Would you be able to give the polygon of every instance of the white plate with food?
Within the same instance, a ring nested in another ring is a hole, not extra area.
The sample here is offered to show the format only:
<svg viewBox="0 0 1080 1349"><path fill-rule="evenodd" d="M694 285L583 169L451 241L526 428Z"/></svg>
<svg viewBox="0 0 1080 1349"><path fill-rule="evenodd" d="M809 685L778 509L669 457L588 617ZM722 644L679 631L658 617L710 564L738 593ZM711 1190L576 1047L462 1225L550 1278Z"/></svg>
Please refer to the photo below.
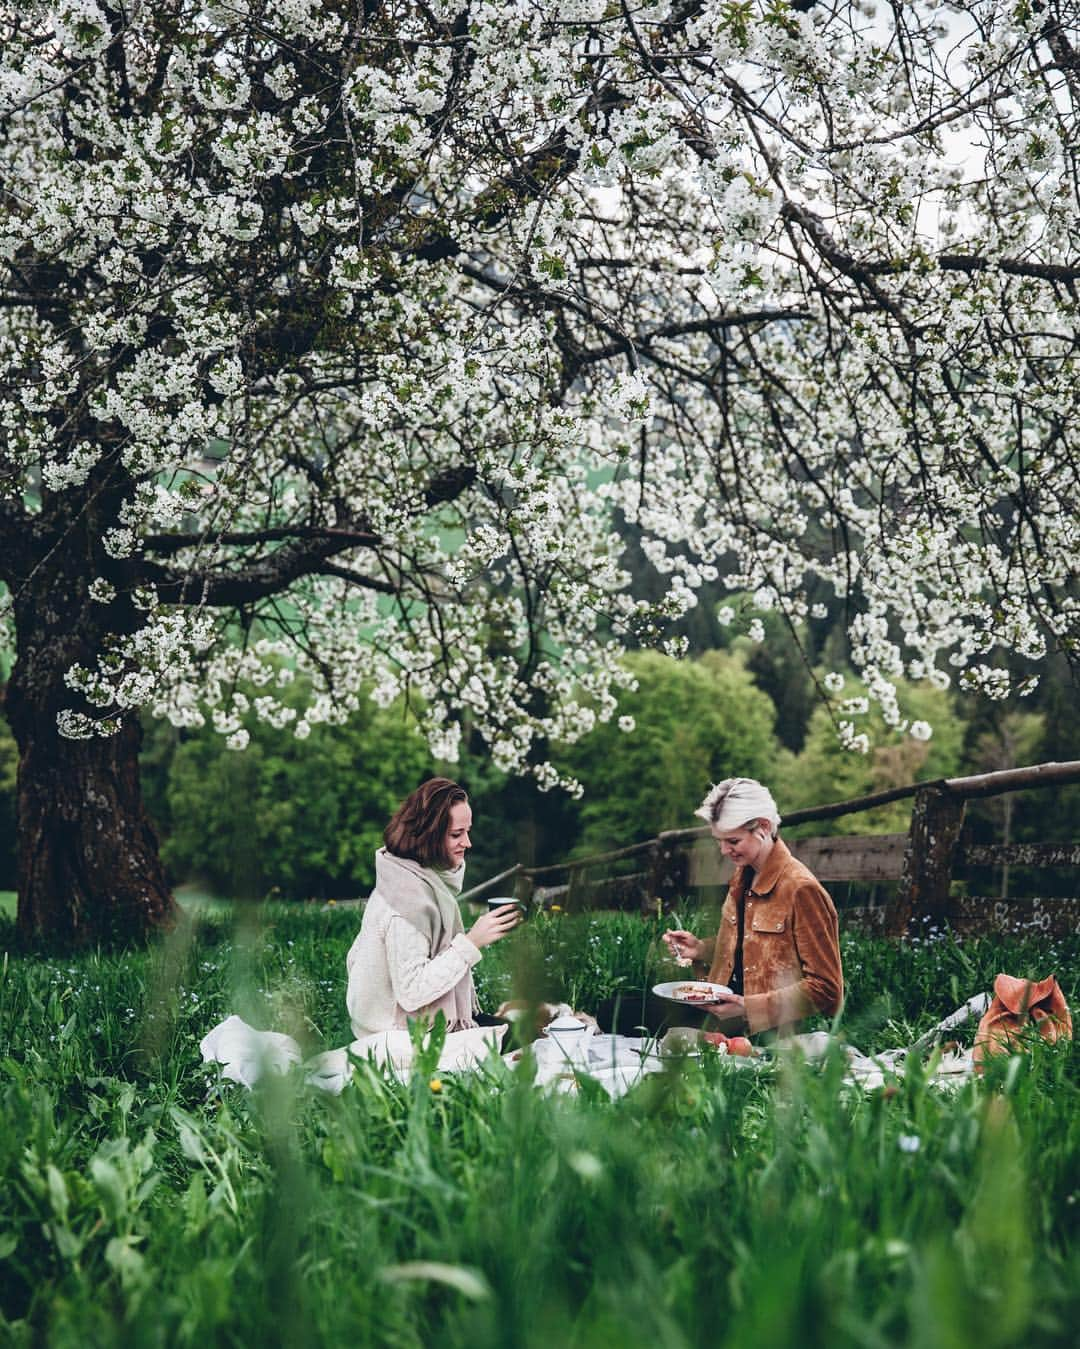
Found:
<svg viewBox="0 0 1080 1349"><path fill-rule="evenodd" d="M657 984L651 991L657 996L665 1000L686 1006L703 1005L715 1002L718 997L731 994L731 989L727 986L700 980L678 980Z"/></svg>

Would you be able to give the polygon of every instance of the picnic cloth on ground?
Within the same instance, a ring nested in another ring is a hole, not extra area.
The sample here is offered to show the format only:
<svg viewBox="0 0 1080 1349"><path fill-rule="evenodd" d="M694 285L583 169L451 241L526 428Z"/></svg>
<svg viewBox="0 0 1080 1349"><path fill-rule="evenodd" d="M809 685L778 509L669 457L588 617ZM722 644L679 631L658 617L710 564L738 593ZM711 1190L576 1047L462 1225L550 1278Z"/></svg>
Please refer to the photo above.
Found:
<svg viewBox="0 0 1080 1349"><path fill-rule="evenodd" d="M680 1051L691 1050L699 1032L696 1027L670 1027L662 1043L652 1037L601 1034L588 1024L572 1056L553 1039L543 1036L526 1049L502 1055L510 1065L529 1052L536 1062L536 1084L559 1091L575 1091L581 1072L597 1080L612 1098L620 1096L647 1075L667 1068ZM983 1017L991 1005L990 994L982 993L969 999L910 1046L868 1055L823 1031L792 1035L779 1043L781 1050L796 1048L811 1060L824 1056L833 1044L840 1044L849 1064L845 1081L869 1091L884 1086L889 1078L903 1076L907 1058L924 1050L974 1017ZM289 1036L254 1030L235 1015L212 1030L201 1043L204 1061L222 1062L223 1075L250 1087L266 1071L285 1072L302 1058L299 1046ZM352 1073L350 1056L369 1057L400 1075L406 1075L412 1063L412 1045L404 1031L361 1038L348 1047L319 1055L303 1064L307 1084L340 1093ZM504 1026L448 1034L439 1065L440 1071L467 1071L485 1060L493 1041L500 1048ZM944 1087L959 1085L976 1071L973 1049L948 1048L934 1064L931 1080ZM769 1060L729 1057L730 1064L740 1070L759 1066Z"/></svg>
<svg viewBox="0 0 1080 1349"><path fill-rule="evenodd" d="M884 1086L890 1077L903 1077L907 1059L915 1050L915 1046L897 1048L870 1055L841 1041L837 1041L846 1057L848 1066L846 1080L868 1091ZM943 1053L933 1068L931 1080L943 1086L958 1085L972 1075L974 1067L971 1049L956 1048ZM827 1031L820 1031L793 1035L783 1045L798 1048L810 1061L824 1056L834 1040Z"/></svg>
<svg viewBox="0 0 1080 1349"><path fill-rule="evenodd" d="M1041 1038L1054 1043L1060 1038L1072 1039L1072 1021L1070 1011L1056 978L1051 975L1039 981L1032 981L1000 973L995 979L993 999L981 1020L975 1038L974 1054L976 1070L980 1071L985 1057L1002 1052L1009 1053L1022 1046L1019 1042L1026 1027L1034 1026Z"/></svg>
<svg viewBox="0 0 1080 1349"><path fill-rule="evenodd" d="M464 864L453 871L441 871L391 854L383 847L375 853L376 885L365 907L361 928L345 959L348 978L346 1000L355 1037L406 1029L409 1017L422 1016L431 1021L441 1009L450 1032L474 1028L478 1008L471 971L482 955L465 934L457 898L464 876Z"/></svg>
<svg viewBox="0 0 1080 1349"><path fill-rule="evenodd" d="M985 1012L990 1003L990 994L982 993L975 995L939 1022L911 1045L868 1055L842 1041L838 1041L848 1060L847 1080L856 1083L866 1091L882 1087L889 1077L903 1076L907 1058L931 1047L946 1034ZM943 1052L933 1069L932 1080L946 1086L958 1085L972 1075L974 1068L973 1051L956 1046ZM826 1030L791 1036L785 1043L797 1046L806 1057L812 1060L823 1056L835 1040Z"/></svg>
<svg viewBox="0 0 1080 1349"><path fill-rule="evenodd" d="M234 1014L211 1029L200 1044L203 1061L222 1065L222 1075L249 1088L270 1074L284 1074L303 1061L299 1044L285 1033L256 1030ZM393 1030L359 1038L346 1047L320 1053L302 1063L305 1084L339 1095L353 1074L352 1058L367 1059L391 1069L395 1074L407 1076L413 1064L414 1049L408 1030ZM458 1071L472 1068L485 1059L493 1048L499 1052L506 1026L474 1028L447 1033L438 1064L440 1071Z"/></svg>

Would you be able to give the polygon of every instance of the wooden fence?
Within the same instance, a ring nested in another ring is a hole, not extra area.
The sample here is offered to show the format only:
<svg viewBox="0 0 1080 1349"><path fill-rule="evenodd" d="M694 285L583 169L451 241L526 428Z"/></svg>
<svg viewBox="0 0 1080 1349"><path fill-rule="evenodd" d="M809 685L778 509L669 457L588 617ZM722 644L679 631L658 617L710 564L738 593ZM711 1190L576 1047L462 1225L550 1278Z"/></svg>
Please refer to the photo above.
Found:
<svg viewBox="0 0 1080 1349"><path fill-rule="evenodd" d="M916 783L856 799L792 812L783 819L785 828L857 813L900 799L914 798L908 833L802 838L789 845L823 883L856 882L890 888L887 903L844 907L841 912L843 924L901 937L924 925L948 925L959 932L1037 928L1049 935L1063 935L1080 929L1080 882L1070 898L1007 899L953 894L953 882L966 879L975 867L1080 868L1080 843L977 844L965 836L964 819L967 800L1080 781L1080 761L1043 764L975 776ZM730 874L730 866L720 855L707 826L664 832L655 838L616 850L537 869L515 865L461 897L468 899L511 889L521 901L571 910L612 908L662 912L685 896L720 894Z"/></svg>

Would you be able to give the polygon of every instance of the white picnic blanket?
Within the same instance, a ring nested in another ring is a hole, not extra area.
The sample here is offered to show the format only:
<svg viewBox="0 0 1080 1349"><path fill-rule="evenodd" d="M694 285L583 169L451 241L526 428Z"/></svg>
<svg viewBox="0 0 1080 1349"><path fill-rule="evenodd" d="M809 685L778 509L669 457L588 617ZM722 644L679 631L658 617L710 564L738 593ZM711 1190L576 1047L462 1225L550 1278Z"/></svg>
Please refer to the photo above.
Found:
<svg viewBox="0 0 1080 1349"><path fill-rule="evenodd" d="M549 1041L540 1039L530 1048L537 1062L536 1085L566 1092L576 1091L578 1074L585 1073L599 1082L614 1100L647 1075L668 1068L682 1059L700 1056L684 1042L673 1048L667 1043L621 1036L595 1036L589 1046L587 1062L571 1062ZM890 1078L903 1076L908 1048L870 1056L837 1040L848 1061L847 1082L870 1091L885 1084ZM970 1049L944 1053L934 1067L931 1080L943 1086L957 1085L974 1072ZM779 1048L780 1054L798 1049L811 1062L824 1056L833 1040L826 1031L790 1036ZM725 1056L726 1063L739 1070L750 1070L774 1063L774 1058L760 1053L751 1057ZM520 1053L503 1056L510 1061L520 1057Z"/></svg>
<svg viewBox="0 0 1080 1349"><path fill-rule="evenodd" d="M662 1070L683 1055L697 1055L697 1030L674 1027L661 1040L601 1034L590 1025L569 1052L553 1039L541 1037L528 1049L502 1055L511 1066L526 1052L535 1057L537 1085L560 1091L574 1091L583 1072L599 1082L613 1099L622 1095L645 1075ZM235 1014L213 1028L200 1043L203 1061L220 1063L223 1075L250 1088L267 1073L285 1073L303 1060L296 1040L277 1032L255 1030ZM368 1058L398 1075L407 1076L411 1068L414 1050L407 1031L393 1031L357 1040L347 1047L325 1052L303 1062L306 1084L339 1094L352 1076L352 1058ZM989 994L975 995L912 1045L869 1055L839 1040L848 1061L847 1080L869 1091L883 1085L889 1077L902 1077L907 1057L926 1048L973 1017L980 1017L990 1002ZM448 1033L440 1058L439 1071L469 1071L489 1057L492 1047L499 1051L506 1026ZM944 1086L960 1084L974 1072L971 1049L959 1049L941 1054L932 1078ZM783 1049L798 1049L809 1060L821 1058L835 1041L826 1031L794 1035L783 1042ZM752 1069L768 1059L728 1056L728 1062L741 1069Z"/></svg>
<svg viewBox="0 0 1080 1349"><path fill-rule="evenodd" d="M235 1014L212 1028L199 1044L204 1062L221 1064L222 1075L249 1088L268 1074L284 1074L304 1059L299 1044L285 1033L256 1030ZM351 1079L354 1058L369 1060L407 1078L413 1062L414 1049L408 1030L394 1030L359 1038L346 1047L320 1053L302 1063L307 1084L338 1095ZM439 1071L460 1071L470 1069L488 1056L493 1048L500 1051L505 1025L450 1032L446 1035L438 1066Z"/></svg>

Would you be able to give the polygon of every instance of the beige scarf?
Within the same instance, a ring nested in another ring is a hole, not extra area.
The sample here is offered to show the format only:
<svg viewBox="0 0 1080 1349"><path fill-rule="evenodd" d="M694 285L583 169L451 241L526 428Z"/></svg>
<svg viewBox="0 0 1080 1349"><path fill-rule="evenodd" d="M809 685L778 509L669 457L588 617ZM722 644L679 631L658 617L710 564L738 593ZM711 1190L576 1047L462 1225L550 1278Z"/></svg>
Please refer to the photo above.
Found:
<svg viewBox="0 0 1080 1349"><path fill-rule="evenodd" d="M452 872L425 867L415 861L390 854L384 847L376 851L376 891L387 905L427 939L431 958L436 957L450 945L455 935L465 931L456 897L461 891L465 868L464 862ZM440 1009L444 1012L449 1030L473 1028L476 1024L474 1014L478 1009L471 969L455 986L423 1010L431 1020Z"/></svg>

